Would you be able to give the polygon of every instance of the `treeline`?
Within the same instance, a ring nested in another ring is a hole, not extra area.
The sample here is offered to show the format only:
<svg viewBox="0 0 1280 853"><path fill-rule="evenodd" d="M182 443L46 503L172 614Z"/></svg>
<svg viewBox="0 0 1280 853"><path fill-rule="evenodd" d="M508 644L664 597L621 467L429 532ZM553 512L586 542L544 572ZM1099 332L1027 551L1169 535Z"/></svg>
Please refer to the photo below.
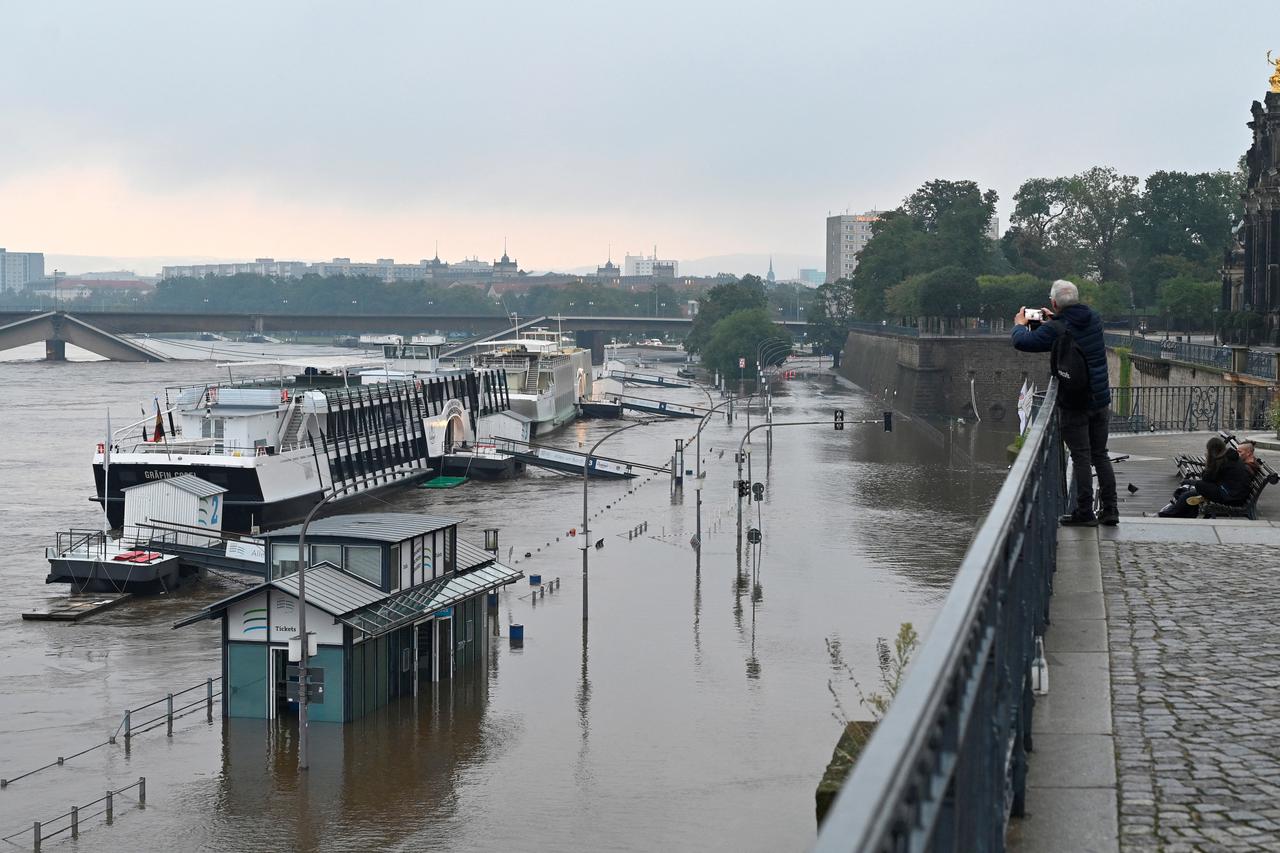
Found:
<svg viewBox="0 0 1280 853"><path fill-rule="evenodd" d="M422 281L387 283L377 278L365 276L330 276L307 275L297 278L238 274L224 277L209 276L198 278L182 277L163 280L143 308L151 310L209 312L248 312L316 314L389 314L395 313L498 314L502 311L482 290L460 287L451 289L435 283Z"/></svg>
<svg viewBox="0 0 1280 853"><path fill-rule="evenodd" d="M964 317L1006 322L1023 305L1044 305L1051 280L1066 277L1081 286L1083 298L1112 320L1133 313L1164 315L1179 325L1209 327L1220 292L1220 266L1238 220L1243 172L1156 172L1143 181L1110 168L1096 167L1075 176L1027 180L1018 190L1009 229L996 241L989 236L998 195L970 181L933 180L926 183L873 226L873 236L861 253L853 276L821 288L811 321L815 331L836 348L842 343L844 326L851 320L879 320L943 326Z"/></svg>
<svg viewBox="0 0 1280 853"><path fill-rule="evenodd" d="M793 290L788 286L769 288L759 276L747 275L741 279L729 281L712 287L705 294L684 345L687 352L700 355L703 366L709 371L719 373L731 381L741 376L749 380L755 376L758 356L760 365L780 364L791 351L792 337L789 331L775 322L786 314L787 308L776 304L779 296L784 301L789 294L803 298L805 289ZM739 367L740 360L745 361L745 367Z"/></svg>

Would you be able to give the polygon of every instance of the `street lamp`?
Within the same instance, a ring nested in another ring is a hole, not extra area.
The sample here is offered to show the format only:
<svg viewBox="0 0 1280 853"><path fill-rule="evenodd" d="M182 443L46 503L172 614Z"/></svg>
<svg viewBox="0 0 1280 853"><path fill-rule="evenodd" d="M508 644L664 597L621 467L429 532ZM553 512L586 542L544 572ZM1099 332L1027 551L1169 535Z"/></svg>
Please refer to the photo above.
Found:
<svg viewBox="0 0 1280 853"><path fill-rule="evenodd" d="M596 442L584 458L582 472L583 492L582 551L583 611L582 615L584 623L588 618L588 587L589 561L588 552L591 545L589 533L588 487L589 479L589 468L592 457L600 446L610 438L622 432L635 427L653 423L653 420L640 420L611 431Z"/></svg>
<svg viewBox="0 0 1280 853"><path fill-rule="evenodd" d="M304 519L299 536L298 555L299 633L301 637L301 652L298 670L299 698L299 770L308 770L308 699L309 687L308 664L310 644L306 626L306 609L305 570L309 563L309 556L306 549L306 533L309 525L319 510L338 496L336 490L327 494L315 504Z"/></svg>

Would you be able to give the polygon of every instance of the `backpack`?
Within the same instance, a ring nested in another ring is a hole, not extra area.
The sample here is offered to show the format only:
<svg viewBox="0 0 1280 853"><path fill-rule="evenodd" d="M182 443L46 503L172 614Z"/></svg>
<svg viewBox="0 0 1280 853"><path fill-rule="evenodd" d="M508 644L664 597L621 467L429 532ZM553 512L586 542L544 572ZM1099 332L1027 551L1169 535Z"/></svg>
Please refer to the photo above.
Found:
<svg viewBox="0 0 1280 853"><path fill-rule="evenodd" d="M1054 319L1058 332L1051 351L1050 371L1058 380L1058 403L1066 409L1083 410L1090 408L1091 394L1088 364L1083 350L1075 339L1066 323Z"/></svg>

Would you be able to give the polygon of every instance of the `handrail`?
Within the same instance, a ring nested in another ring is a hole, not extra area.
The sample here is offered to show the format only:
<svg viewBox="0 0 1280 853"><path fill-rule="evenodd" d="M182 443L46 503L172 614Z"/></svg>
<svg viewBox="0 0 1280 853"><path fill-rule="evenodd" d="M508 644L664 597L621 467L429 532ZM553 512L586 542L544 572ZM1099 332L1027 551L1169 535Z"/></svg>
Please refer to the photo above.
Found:
<svg viewBox="0 0 1280 853"><path fill-rule="evenodd" d="M814 848L818 853L945 849L1000 849L1009 813L1019 814L1025 794L1026 750L1030 740L1030 667L1036 635L1045 629L1057 534L1057 516L1065 504L1064 463L1056 410L1056 379L1052 381L1002 488L969 547L928 636L916 654L901 689L862 752L826 818Z"/></svg>

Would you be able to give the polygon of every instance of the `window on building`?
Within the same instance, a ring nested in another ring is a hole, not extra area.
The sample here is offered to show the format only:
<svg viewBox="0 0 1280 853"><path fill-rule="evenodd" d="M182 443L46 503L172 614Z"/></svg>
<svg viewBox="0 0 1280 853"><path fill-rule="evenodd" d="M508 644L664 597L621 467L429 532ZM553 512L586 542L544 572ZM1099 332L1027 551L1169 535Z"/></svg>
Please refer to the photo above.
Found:
<svg viewBox="0 0 1280 853"><path fill-rule="evenodd" d="M317 544L310 547L312 565L318 564L322 562L329 562L339 568L343 567L342 545Z"/></svg>
<svg viewBox="0 0 1280 853"><path fill-rule="evenodd" d="M274 543L271 547L271 580L295 573L298 568L298 545L294 543Z"/></svg>
<svg viewBox="0 0 1280 853"><path fill-rule="evenodd" d="M353 575L381 587L382 581L382 549L378 546L345 546L345 561L344 570Z"/></svg>

